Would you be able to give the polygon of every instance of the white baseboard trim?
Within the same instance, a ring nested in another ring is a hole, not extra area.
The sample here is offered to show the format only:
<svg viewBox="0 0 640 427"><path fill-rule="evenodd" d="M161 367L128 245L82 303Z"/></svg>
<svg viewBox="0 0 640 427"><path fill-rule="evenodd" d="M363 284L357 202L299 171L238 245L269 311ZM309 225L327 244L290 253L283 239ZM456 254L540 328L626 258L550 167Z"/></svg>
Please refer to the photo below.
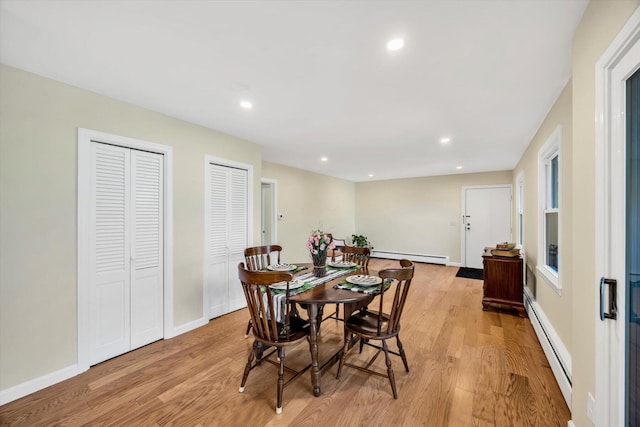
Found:
<svg viewBox="0 0 640 427"><path fill-rule="evenodd" d="M535 331L547 359L569 409L571 410L572 378L571 375L571 356L559 337L539 304L533 298L528 288L524 288L524 293L525 307L532 325Z"/></svg>
<svg viewBox="0 0 640 427"><path fill-rule="evenodd" d="M449 265L449 256L442 256L421 254L386 251L381 251L372 251L371 256L375 258L398 259L396 260L404 259L408 259L411 261L422 262L436 264Z"/></svg>
<svg viewBox="0 0 640 427"><path fill-rule="evenodd" d="M53 372L4 390L0 390L0 405L3 405L55 384L76 376L80 374L78 365L75 364L66 368ZM182 325L171 330L164 338L169 339L203 326L208 323L208 319L204 317Z"/></svg>
<svg viewBox="0 0 640 427"><path fill-rule="evenodd" d="M460 262L450 262L446 264L448 265L446 266L457 267L462 267L462 263Z"/></svg>
<svg viewBox="0 0 640 427"><path fill-rule="evenodd" d="M78 366L76 364L70 366L17 385L4 390L0 390L0 405L3 405L55 384L63 381L78 375Z"/></svg>
<svg viewBox="0 0 640 427"><path fill-rule="evenodd" d="M207 324L210 321L204 317L195 320L181 325L172 329L165 337L165 339L169 339L190 331L198 328Z"/></svg>

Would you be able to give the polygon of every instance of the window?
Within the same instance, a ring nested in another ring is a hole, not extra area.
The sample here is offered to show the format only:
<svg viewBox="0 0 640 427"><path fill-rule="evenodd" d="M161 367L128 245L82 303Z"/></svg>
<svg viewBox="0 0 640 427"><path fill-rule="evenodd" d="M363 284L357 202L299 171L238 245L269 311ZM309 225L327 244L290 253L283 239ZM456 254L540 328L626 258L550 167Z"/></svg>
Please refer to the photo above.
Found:
<svg viewBox="0 0 640 427"><path fill-rule="evenodd" d="M561 266L560 259L561 250L560 243L561 231L560 227L561 175L560 169L561 163L561 130L559 126L552 134L539 152L539 189L538 196L540 208L538 234L539 238L538 249L538 264L537 269L544 279L559 294L561 290L559 275Z"/></svg>
<svg viewBox="0 0 640 427"><path fill-rule="evenodd" d="M516 224L517 228L516 233L516 243L523 253L524 245L524 171L521 171L518 175L516 179Z"/></svg>

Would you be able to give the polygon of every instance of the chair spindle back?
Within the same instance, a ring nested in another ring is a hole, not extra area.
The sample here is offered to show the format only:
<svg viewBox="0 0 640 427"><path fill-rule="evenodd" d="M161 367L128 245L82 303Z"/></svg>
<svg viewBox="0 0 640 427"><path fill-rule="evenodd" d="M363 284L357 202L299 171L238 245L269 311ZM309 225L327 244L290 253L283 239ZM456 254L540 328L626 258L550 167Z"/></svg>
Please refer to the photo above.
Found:
<svg viewBox="0 0 640 427"><path fill-rule="evenodd" d="M267 245L265 246L259 246L246 248L244 252L245 260L248 270L257 271L263 270L271 264L271 254L275 252L277 255L276 263L280 264L280 254L283 248L279 245Z"/></svg>

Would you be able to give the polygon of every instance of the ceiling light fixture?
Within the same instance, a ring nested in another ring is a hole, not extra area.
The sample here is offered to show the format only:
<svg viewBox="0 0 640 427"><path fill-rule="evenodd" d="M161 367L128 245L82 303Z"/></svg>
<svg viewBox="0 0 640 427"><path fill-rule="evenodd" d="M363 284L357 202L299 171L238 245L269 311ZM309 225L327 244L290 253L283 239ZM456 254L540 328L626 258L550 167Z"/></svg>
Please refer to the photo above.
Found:
<svg viewBox="0 0 640 427"><path fill-rule="evenodd" d="M452 139L448 137L444 137L440 139L440 141L442 144L446 144L450 142L451 140Z"/></svg>
<svg viewBox="0 0 640 427"><path fill-rule="evenodd" d="M463 168L463 166L460 165L455 167L457 168L455 169L459 170Z"/></svg>
<svg viewBox="0 0 640 427"><path fill-rule="evenodd" d="M326 157L322 157L319 159L323 162L327 162L328 160L328 158Z"/></svg>
<svg viewBox="0 0 640 427"><path fill-rule="evenodd" d="M240 105L243 109L247 110L251 110L253 108L253 104L249 101L245 100L241 100L243 101L240 101Z"/></svg>
<svg viewBox="0 0 640 427"><path fill-rule="evenodd" d="M371 178L375 176L373 174L369 174L368 177Z"/></svg>
<svg viewBox="0 0 640 427"><path fill-rule="evenodd" d="M388 41L386 46L389 51L396 51L403 48L404 44L404 39L400 38L395 38Z"/></svg>

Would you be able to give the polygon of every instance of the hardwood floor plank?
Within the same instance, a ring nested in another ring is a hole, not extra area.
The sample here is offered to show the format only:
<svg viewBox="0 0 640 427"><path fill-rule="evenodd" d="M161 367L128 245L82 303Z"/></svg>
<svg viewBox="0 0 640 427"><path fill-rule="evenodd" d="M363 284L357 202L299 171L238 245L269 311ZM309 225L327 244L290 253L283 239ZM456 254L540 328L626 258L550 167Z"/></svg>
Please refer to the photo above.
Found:
<svg viewBox="0 0 640 427"><path fill-rule="evenodd" d="M482 311L482 281L454 277L458 268L416 263L416 272L403 318L401 335L411 371L406 373L399 357L392 356L399 398L394 401L388 380L345 367L340 379L335 378L337 366L330 368L322 378L322 396L313 397L309 372L289 384L284 391L284 412L280 415L275 415L277 368L266 362L251 371L244 394L237 392L252 342L243 336L248 316L246 309L213 320L201 328L168 340L162 340L95 366L81 375L0 407L0 425L5 426L280 426L338 425L343 426L566 426L570 414L528 319L496 311ZM320 338L320 359L325 360L341 347L343 323L330 319L322 323ZM310 363L308 342L302 341L287 349L286 364L298 369ZM355 348L349 355L350 362L365 363L374 350L367 347L361 356ZM373 259L369 267L377 270L398 265L398 261ZM380 356L374 365L385 371L384 358ZM396 348L394 339L388 345Z"/></svg>

